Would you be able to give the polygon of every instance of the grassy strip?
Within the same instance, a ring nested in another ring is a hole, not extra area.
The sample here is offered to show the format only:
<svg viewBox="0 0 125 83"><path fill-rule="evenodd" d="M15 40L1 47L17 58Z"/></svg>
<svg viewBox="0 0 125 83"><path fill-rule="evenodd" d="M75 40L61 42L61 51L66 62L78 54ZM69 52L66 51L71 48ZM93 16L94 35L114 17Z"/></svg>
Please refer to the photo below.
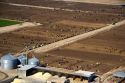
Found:
<svg viewBox="0 0 125 83"><path fill-rule="evenodd" d="M19 24L20 22L8 20L2 19L0 19L0 27L2 27L12 25Z"/></svg>

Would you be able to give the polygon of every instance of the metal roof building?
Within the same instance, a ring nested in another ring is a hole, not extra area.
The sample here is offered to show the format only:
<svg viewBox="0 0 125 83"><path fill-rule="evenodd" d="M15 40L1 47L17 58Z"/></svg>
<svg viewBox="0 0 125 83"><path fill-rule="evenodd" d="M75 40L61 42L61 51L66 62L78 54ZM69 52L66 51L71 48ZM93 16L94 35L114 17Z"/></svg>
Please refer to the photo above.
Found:
<svg viewBox="0 0 125 83"><path fill-rule="evenodd" d="M28 76L26 75L30 74L28 72L32 73L30 72L34 69L33 68L37 67L34 65L26 65L22 66L22 67L17 69L18 75L18 77L23 78Z"/></svg>
<svg viewBox="0 0 125 83"><path fill-rule="evenodd" d="M114 73L113 72L113 76L123 78L125 78L125 72L121 71L118 71Z"/></svg>
<svg viewBox="0 0 125 83"><path fill-rule="evenodd" d="M78 71L77 71L73 74L82 76L87 77L92 77L90 76L95 75L95 72L85 71L80 70Z"/></svg>
<svg viewBox="0 0 125 83"><path fill-rule="evenodd" d="M78 70L80 71L76 71L74 74L74 75L78 75L84 77L88 79L88 81L92 81L96 76L95 72L86 71Z"/></svg>
<svg viewBox="0 0 125 83"><path fill-rule="evenodd" d="M18 62L17 58L15 57L11 54L7 54L2 57L1 58L1 68L6 69L13 69L17 68Z"/></svg>

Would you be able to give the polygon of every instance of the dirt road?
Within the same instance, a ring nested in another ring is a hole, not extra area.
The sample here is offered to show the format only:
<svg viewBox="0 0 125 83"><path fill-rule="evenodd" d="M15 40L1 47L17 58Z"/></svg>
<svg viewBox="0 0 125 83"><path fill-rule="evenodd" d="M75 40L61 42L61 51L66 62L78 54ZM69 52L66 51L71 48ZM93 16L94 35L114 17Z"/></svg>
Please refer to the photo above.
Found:
<svg viewBox="0 0 125 83"><path fill-rule="evenodd" d="M85 3L98 3L98 4L121 5L121 4L125 4L125 1L122 1L122 0L58 0L58 1L72 1L72 2L83 2L84 3L85 2ZM57 0L56 0L57 1Z"/></svg>
<svg viewBox="0 0 125 83"><path fill-rule="evenodd" d="M91 11L83 11L70 9L64 9L52 7L48 7L40 6L30 5L18 4L14 3L10 3L0 2L1 3L10 5L14 6L18 6L22 7L20 6L25 7L29 7L34 8L43 9L56 10L62 10L70 12L77 11L83 12L86 13L93 12Z"/></svg>
<svg viewBox="0 0 125 83"><path fill-rule="evenodd" d="M60 41L47 45L46 45L42 47L37 48L32 50L33 51L36 53L46 52L60 47L66 45L70 44L79 40L94 36L95 35L102 32L108 31L114 28L116 28L124 24L125 24L125 20L122 21L117 23L113 25L113 24L108 25L110 26L103 27L103 28L92 31L79 35L66 39Z"/></svg>
<svg viewBox="0 0 125 83"><path fill-rule="evenodd" d="M84 10L79 10L81 9L78 10L66 8L53 7L45 6L40 6L30 5L20 4L12 3L0 2L0 3L14 6L25 7L33 8L42 9L55 10L61 10L69 12L73 12L78 11L84 13L94 13L94 11ZM114 14L116 13L110 14L112 13L108 14L110 13L104 13L102 14L109 15L120 15L118 14Z"/></svg>
<svg viewBox="0 0 125 83"><path fill-rule="evenodd" d="M24 23L18 24L4 27L0 27L0 34L9 32L13 31L26 27L31 27L36 26L41 24L34 23L26 22Z"/></svg>
<svg viewBox="0 0 125 83"><path fill-rule="evenodd" d="M5 79L6 77L7 79L7 75L3 72L0 71L0 81Z"/></svg>
<svg viewBox="0 0 125 83"><path fill-rule="evenodd" d="M120 68L113 69L108 72L104 74L99 78L101 78L101 82L104 83L109 83L108 78L111 78L112 74L118 71L124 71L125 69L125 67L118 67Z"/></svg>

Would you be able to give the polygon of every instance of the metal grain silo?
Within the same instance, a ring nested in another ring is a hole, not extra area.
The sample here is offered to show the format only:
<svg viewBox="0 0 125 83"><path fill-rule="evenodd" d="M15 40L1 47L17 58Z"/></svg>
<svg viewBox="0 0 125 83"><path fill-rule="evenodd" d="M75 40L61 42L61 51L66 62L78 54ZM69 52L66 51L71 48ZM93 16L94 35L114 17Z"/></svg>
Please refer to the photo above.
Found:
<svg viewBox="0 0 125 83"><path fill-rule="evenodd" d="M26 54L22 54L18 56L19 63L22 65L27 65L27 58Z"/></svg>
<svg viewBox="0 0 125 83"><path fill-rule="evenodd" d="M28 62L29 65L34 65L38 66L40 63L40 61L36 58L34 57L28 60Z"/></svg>
<svg viewBox="0 0 125 83"><path fill-rule="evenodd" d="M7 54L2 57L1 58L1 68L6 69L13 69L17 68L17 65L18 61L16 57L15 57L11 54Z"/></svg>

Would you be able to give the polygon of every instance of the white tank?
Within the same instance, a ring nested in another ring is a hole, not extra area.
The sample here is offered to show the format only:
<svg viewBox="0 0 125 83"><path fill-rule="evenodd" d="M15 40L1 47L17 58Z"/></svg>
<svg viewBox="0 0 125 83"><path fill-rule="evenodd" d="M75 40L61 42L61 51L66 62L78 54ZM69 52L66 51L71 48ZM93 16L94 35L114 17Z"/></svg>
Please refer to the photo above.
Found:
<svg viewBox="0 0 125 83"><path fill-rule="evenodd" d="M16 57L11 54L7 54L2 57L1 58L1 67L4 69L13 69L17 68L17 65L18 61Z"/></svg>

